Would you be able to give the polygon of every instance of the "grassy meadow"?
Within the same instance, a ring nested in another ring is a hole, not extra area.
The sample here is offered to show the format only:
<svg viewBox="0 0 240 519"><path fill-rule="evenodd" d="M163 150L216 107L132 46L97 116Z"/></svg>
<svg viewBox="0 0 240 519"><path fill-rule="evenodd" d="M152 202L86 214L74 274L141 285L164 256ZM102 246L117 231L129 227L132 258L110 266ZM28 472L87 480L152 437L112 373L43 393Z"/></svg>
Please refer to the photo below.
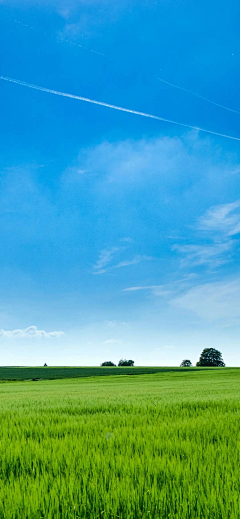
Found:
<svg viewBox="0 0 240 519"><path fill-rule="evenodd" d="M66 379L58 380L24 381L0 383L0 518L9 519L118 519L174 519L240 519L240 402L239 398L240 382L240 369L231 368L193 370L163 370L153 374Z"/></svg>

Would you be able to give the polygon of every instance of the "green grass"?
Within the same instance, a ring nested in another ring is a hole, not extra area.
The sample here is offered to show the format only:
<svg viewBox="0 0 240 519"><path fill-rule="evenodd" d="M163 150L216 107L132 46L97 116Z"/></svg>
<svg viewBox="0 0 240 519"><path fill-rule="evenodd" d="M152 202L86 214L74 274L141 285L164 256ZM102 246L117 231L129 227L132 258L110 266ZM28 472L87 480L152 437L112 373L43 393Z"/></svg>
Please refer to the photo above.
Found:
<svg viewBox="0 0 240 519"><path fill-rule="evenodd" d="M240 519L240 403L239 399L240 369L219 369L213 370L198 370L164 371L155 374L134 376L116 376L32 382L0 383L0 517L4 519L94 519L103 518L137 519L142 518L167 519Z"/></svg>

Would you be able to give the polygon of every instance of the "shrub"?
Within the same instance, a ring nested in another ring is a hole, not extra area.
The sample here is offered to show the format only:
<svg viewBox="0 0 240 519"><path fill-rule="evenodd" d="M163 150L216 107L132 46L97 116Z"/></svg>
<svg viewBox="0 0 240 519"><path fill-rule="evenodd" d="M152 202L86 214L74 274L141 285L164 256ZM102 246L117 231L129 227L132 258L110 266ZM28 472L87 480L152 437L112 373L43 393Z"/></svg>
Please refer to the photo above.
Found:
<svg viewBox="0 0 240 519"><path fill-rule="evenodd" d="M180 367L190 367L192 366L192 362L190 360L186 359L185 359L181 362Z"/></svg>
<svg viewBox="0 0 240 519"><path fill-rule="evenodd" d="M118 364L118 366L130 366L130 367L134 366L134 361L132 360L121 359Z"/></svg>

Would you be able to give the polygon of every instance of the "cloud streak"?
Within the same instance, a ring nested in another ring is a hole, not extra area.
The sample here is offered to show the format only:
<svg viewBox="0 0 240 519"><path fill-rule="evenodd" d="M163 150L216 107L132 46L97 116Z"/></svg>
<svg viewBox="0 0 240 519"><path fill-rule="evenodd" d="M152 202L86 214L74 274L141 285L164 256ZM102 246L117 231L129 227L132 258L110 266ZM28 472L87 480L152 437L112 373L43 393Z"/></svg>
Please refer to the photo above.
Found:
<svg viewBox="0 0 240 519"><path fill-rule="evenodd" d="M107 265L111 262L113 258L119 251L123 249L122 247L113 247L109 250L102 250L100 253L99 258L96 264L93 268L93 273L97 275L105 273Z"/></svg>
<svg viewBox="0 0 240 519"><path fill-rule="evenodd" d="M228 236L232 236L236 235L240 233L240 200L234 201L236 202L215 206L209 209L206 214L201 217L199 221L199 229L205 231L215 232L219 232Z"/></svg>
<svg viewBox="0 0 240 519"><path fill-rule="evenodd" d="M128 260L124 260L120 262L112 268L120 268L132 265L137 264L144 260L150 261L154 258L151 257L138 255L133 258L134 259Z"/></svg>
<svg viewBox="0 0 240 519"><path fill-rule="evenodd" d="M231 256L227 255L233 248L234 242L232 241L228 241L224 243L215 243L208 245L182 245L184 246L175 245L171 250L176 250L186 256L181 262L182 266L186 266L190 264L192 266L197 266L206 265L214 268L229 262L231 260Z"/></svg>
<svg viewBox="0 0 240 519"><path fill-rule="evenodd" d="M3 76L0 76L1 80L13 83L29 88L51 94L56 95L94 104L108 108L144 117L154 119L160 121L165 122L183 127L192 129L214 135L226 138L233 140L240 141L240 138L216 132L195 126L190 125L169 119L163 118L162 117L134 110L103 102L80 96L75 95L63 92L50 89L37 85L24 82L20 80L7 77Z"/></svg>
<svg viewBox="0 0 240 519"><path fill-rule="evenodd" d="M150 285L148 286L135 286L122 289L123 292L131 292L146 291L150 291L156 295L159 296L167 296L173 291L165 287L168 287L168 285Z"/></svg>
<svg viewBox="0 0 240 519"><path fill-rule="evenodd" d="M89 48L82 45L78 43L68 40L66 38L59 36L60 37L56 37L56 35L50 33L44 32L40 32L46 36L53 38L59 43L66 43L70 45L78 47L90 52L101 56L106 57L106 55L102 53ZM15 23L20 25L21 26L26 27L31 30L37 32L38 32L34 27L28 24L23 23L18 20L14 20Z"/></svg>
<svg viewBox="0 0 240 519"><path fill-rule="evenodd" d="M108 250L103 250L100 252L99 259L93 267L93 274L98 275L104 274L108 270L113 269L117 269L126 267L137 264L145 260L148 261L152 260L153 258L148 256L142 255L136 255L131 259L122 260L115 264L109 265L118 253L122 252L122 251L126 250L126 247L113 247Z"/></svg>
<svg viewBox="0 0 240 519"><path fill-rule="evenodd" d="M15 339L24 339L28 338L30 339L35 338L33 339L46 338L59 338L66 334L62 331L58 331L46 332L45 330L41 330L39 329L35 326L30 326L30 327L23 329L8 330L0 329L0 338Z"/></svg>
<svg viewBox="0 0 240 519"><path fill-rule="evenodd" d="M162 78L158 78L159 81L175 88L179 89L206 101L216 106L226 110L240 115L240 112L236 110L230 108L215 102L203 96L193 92L189 90L184 88L177 85L164 80Z"/></svg>

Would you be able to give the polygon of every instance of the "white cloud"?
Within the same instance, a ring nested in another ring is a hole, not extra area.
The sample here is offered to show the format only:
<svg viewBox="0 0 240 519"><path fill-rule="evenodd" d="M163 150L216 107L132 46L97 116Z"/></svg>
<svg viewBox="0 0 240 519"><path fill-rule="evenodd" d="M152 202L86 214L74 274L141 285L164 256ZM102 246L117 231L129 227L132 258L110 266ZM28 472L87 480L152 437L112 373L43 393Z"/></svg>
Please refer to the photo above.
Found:
<svg viewBox="0 0 240 519"><path fill-rule="evenodd" d="M198 190L195 195L199 194L199 189L202 179L210 181L216 180L216 175L221 174L223 179L240 167L233 159L214 147L208 139L201 139L190 131L183 139L166 137L137 140L130 139L113 143L107 141L80 153L79 158L79 167L85 169L89 172L101 172L101 179L113 184L117 183L120 190L136 183L152 181L156 182L157 177L161 182L161 190L164 190L164 181L168 187L164 196L169 199L169 186L186 186L190 187L196 183Z"/></svg>
<svg viewBox="0 0 240 519"><path fill-rule="evenodd" d="M116 268L120 268L128 266L135 264L137 264L144 260L145 260L149 261L153 259L152 257L137 255L131 260L127 260L119 262L118 264L113 267Z"/></svg>
<svg viewBox="0 0 240 519"><path fill-rule="evenodd" d="M106 172L107 182L127 183L127 184L160 175L176 174L180 164L185 160L185 170L194 167L194 159L187 153L181 140L179 139L171 139L167 137L163 138L137 141L129 140L112 144L113 143L105 142L91 150L86 156L86 162L80 167L87 168L89 171L97 169Z"/></svg>
<svg viewBox="0 0 240 519"><path fill-rule="evenodd" d="M222 321L225 326L236 324L240 326L240 277L234 280L200 284L200 285L191 288L181 295L172 299L171 304L176 307L182 308L194 313L199 317L207 321Z"/></svg>
<svg viewBox="0 0 240 519"><path fill-rule="evenodd" d="M168 288L168 285L151 285L147 286L135 286L126 288L121 291L125 292L129 292L144 291L150 291L154 293L154 295L161 296L167 296L172 293L172 290Z"/></svg>
<svg viewBox="0 0 240 519"><path fill-rule="evenodd" d="M190 265L195 266L205 265L211 268L215 268L232 261L235 247L239 241L231 237L240 233L240 201L238 200L232 203L217 205L212 207L203 214L198 220L195 227L195 240L201 241L204 239L205 243L182 245L177 244L172 247L172 250L176 250L180 253L184 255L181 265L186 266ZM206 237L209 242L206 243Z"/></svg>
<svg viewBox="0 0 240 519"><path fill-rule="evenodd" d="M40 330L35 326L30 326L29 328L23 329L8 330L0 329L0 338L18 339L27 338L59 338L63 336L65 332L61 331L57 331L47 332L44 330Z"/></svg>
<svg viewBox="0 0 240 519"><path fill-rule="evenodd" d="M223 204L212 207L200 218L198 227L200 230L218 232L227 236L232 236L240 233L240 199L232 203Z"/></svg>
<svg viewBox="0 0 240 519"><path fill-rule="evenodd" d="M153 258L148 256L142 255L136 255L131 259L124 259L120 261L116 264L111 264L117 254L122 252L126 250L129 246L122 247L112 247L112 248L108 250L102 250L100 253L99 258L97 262L93 267L93 274L98 275L103 274L107 271L111 269L117 269L137 264L145 260L148 261L152 260Z"/></svg>
<svg viewBox="0 0 240 519"><path fill-rule="evenodd" d="M109 250L102 250L100 253L99 258L96 264L93 268L93 273L96 274L102 274L106 272L106 268L108 264L112 261L113 257L123 248L120 247L113 247Z"/></svg>
<svg viewBox="0 0 240 519"><path fill-rule="evenodd" d="M157 285L129 287L122 290L126 292L145 291L150 291L154 296L165 298L166 303L171 309L172 313L173 308L187 310L186 316L191 313L207 322L211 323L216 322L222 326L227 326L240 325L240 277L238 276L233 280L229 278L221 281L213 282L199 282L199 277L192 274L190 275L165 285Z"/></svg>
<svg viewBox="0 0 240 519"><path fill-rule="evenodd" d="M229 241L224 243L215 243L208 245L175 245L172 249L184 254L184 258L181 262L181 266L186 266L190 264L192 266L196 266L205 265L214 268L229 262L231 260L231 256L230 251L233 249L234 243L233 241Z"/></svg>

